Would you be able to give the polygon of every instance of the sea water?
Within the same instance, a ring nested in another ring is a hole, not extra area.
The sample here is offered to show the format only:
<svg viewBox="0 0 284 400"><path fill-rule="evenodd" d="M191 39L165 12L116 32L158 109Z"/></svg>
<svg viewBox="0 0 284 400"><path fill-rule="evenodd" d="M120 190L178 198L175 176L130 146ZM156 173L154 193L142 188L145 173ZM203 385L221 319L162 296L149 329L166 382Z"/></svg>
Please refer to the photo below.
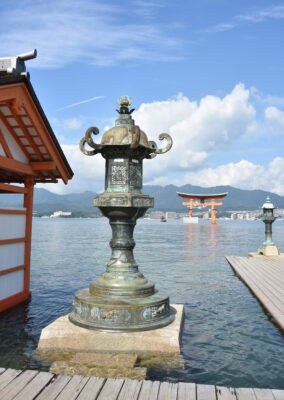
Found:
<svg viewBox="0 0 284 400"><path fill-rule="evenodd" d="M155 282L157 288L169 292L171 303L181 303L185 305L185 321L182 339L183 366L172 368L167 364L154 367L149 371L149 378L174 382L181 381L239 387L284 388L284 335L245 285L235 274L225 259L225 255L236 255L245 256L259 247L264 239L264 224L260 221L218 221L214 227L208 221L202 221L198 224L183 224L181 220L169 220L166 224L156 220L138 220L135 232L135 257L140 269L147 278ZM109 241L111 237L111 230L106 218L90 219L47 219L33 218L31 273L31 288L33 295L31 300L2 313L0 317L0 367L22 369L26 368L47 370L48 366L34 355L41 329L70 310L75 290L87 287L90 282L104 271L110 255ZM284 221L276 221L273 226L274 241L284 252Z"/></svg>

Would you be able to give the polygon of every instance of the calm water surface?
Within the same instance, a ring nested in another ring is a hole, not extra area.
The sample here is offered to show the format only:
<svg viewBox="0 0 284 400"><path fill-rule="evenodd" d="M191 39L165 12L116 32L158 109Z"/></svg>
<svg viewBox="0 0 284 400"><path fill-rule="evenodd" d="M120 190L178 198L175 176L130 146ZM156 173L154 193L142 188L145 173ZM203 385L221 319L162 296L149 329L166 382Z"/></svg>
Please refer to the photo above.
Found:
<svg viewBox="0 0 284 400"><path fill-rule="evenodd" d="M259 221L219 221L213 228L207 221L194 225L183 224L181 220L174 220L167 223L151 220L140 220L135 231L136 248L135 255L141 270L147 277L157 283L157 287L168 292L172 303L185 303L186 314L182 345L182 353L185 363L184 368L174 369L164 367L150 370L150 379L181 381L232 386L277 388L284 389L284 336L248 289L235 275L225 259L225 255L246 255L250 251L256 250L263 240L264 224ZM33 228L32 269L31 278L32 300L0 315L0 367L44 369L48 367L32 356L42 328L69 310L76 290L87 287L90 281L104 271L110 252L108 244L111 234L107 219L41 219L35 218ZM275 221L274 226L274 240L284 251L284 221Z"/></svg>

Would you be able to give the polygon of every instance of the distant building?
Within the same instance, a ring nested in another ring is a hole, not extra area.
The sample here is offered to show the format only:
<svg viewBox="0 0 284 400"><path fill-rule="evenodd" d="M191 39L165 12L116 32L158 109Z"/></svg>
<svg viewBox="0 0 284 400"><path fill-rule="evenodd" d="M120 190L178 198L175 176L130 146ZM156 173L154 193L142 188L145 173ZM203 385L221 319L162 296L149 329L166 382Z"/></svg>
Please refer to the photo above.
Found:
<svg viewBox="0 0 284 400"><path fill-rule="evenodd" d="M72 212L71 212L55 211L51 216L50 214L50 218L57 218L61 217L70 216L72 215Z"/></svg>

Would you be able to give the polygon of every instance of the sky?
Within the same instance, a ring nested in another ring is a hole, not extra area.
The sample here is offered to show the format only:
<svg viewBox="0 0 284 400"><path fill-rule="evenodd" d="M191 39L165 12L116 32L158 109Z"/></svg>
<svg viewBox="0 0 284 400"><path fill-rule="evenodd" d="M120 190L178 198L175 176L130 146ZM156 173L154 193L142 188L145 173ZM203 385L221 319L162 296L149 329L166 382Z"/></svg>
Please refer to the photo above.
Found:
<svg viewBox="0 0 284 400"><path fill-rule="evenodd" d="M230 185L244 189L261 189L284 195L284 157L283 153L284 135L284 59L283 50L284 28L284 0L63 0L0 0L0 56L12 56L37 48L38 58L25 63L31 75L31 81L41 104L74 173L73 179L66 186L62 183L43 185L46 189L58 193L81 192L87 190L102 191L104 184L104 159L99 155L88 157L80 152L78 144L88 127L97 126L101 133L93 139L99 142L102 134L114 124L118 98L126 94L132 97L135 121L151 140L158 142L160 132L169 132L174 142L171 151L152 160L144 160L144 184L166 185L173 184L178 186L189 184L204 186Z"/></svg>

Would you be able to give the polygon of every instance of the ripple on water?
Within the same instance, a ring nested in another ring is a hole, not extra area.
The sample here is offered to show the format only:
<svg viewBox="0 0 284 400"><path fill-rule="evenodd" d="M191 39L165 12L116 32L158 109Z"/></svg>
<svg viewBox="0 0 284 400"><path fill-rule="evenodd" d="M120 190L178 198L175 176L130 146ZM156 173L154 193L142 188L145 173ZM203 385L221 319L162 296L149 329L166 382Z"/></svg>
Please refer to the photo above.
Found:
<svg viewBox="0 0 284 400"><path fill-rule="evenodd" d="M150 378L175 382L182 381L230 386L279 388L284 389L283 369L284 351L284 337L248 289L234 274L225 259L224 255L244 255L258 247L263 237L263 224L259 222L233 221L219 221L215 228L206 223L187 225L178 220L162 224L158 221L140 220L135 231L135 256L142 271L147 278L157 283L157 288L169 292L172 303L184 303L186 315L182 340L182 351L184 366L172 368L168 364L152 368L149 372ZM103 219L70 219L48 220L34 219L32 253L31 287L33 292L33 299L1 314L0 325L0 358L2 367L47 369L48 365L39 360L34 352L42 328L70 310L75 291L88 286L91 280L104 271L110 252L108 244L111 232L108 222ZM274 225L274 241L284 250L284 223L278 220Z"/></svg>

